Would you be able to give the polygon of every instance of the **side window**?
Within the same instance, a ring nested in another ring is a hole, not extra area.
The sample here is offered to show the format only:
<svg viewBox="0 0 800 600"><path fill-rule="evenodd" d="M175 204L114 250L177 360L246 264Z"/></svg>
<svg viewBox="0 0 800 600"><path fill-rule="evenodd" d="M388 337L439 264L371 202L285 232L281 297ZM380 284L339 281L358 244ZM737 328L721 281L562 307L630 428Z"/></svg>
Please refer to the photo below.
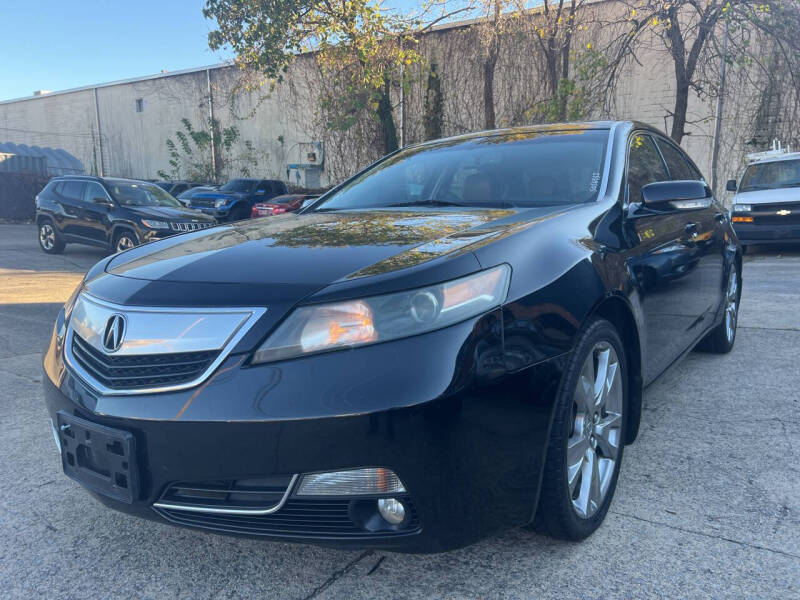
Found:
<svg viewBox="0 0 800 600"><path fill-rule="evenodd" d="M272 188L271 183L265 180L260 182L255 191L255 195L266 195L271 194Z"/></svg>
<svg viewBox="0 0 800 600"><path fill-rule="evenodd" d="M82 201L85 186L84 182L76 181L65 181L61 193L66 199L77 201Z"/></svg>
<svg viewBox="0 0 800 600"><path fill-rule="evenodd" d="M177 197L177 195L185 191L188 187L186 184L179 184L174 187L170 193L172 194L170 195Z"/></svg>
<svg viewBox="0 0 800 600"><path fill-rule="evenodd" d="M680 151L667 141L659 139L657 143L668 168L671 180L688 180L699 179L690 167L688 163Z"/></svg>
<svg viewBox="0 0 800 600"><path fill-rule="evenodd" d="M86 183L85 191L83 197L85 203L92 204L95 198L101 198L108 199L108 195L104 188L97 183L91 182Z"/></svg>
<svg viewBox="0 0 800 600"><path fill-rule="evenodd" d="M641 202L641 188L650 183L669 180L666 169L650 135L636 134L631 139L629 149L627 182L629 202Z"/></svg>

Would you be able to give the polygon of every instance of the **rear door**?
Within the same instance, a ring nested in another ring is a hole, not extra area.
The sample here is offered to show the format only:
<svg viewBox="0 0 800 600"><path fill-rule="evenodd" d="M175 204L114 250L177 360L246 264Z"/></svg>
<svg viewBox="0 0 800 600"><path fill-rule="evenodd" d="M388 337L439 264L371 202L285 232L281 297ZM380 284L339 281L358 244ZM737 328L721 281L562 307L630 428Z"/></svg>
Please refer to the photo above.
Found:
<svg viewBox="0 0 800 600"><path fill-rule="evenodd" d="M65 180L60 187L59 202L63 210L64 218L62 226L62 230L65 235L80 237L86 237L85 215L83 199L85 184L83 181L75 180Z"/></svg>
<svg viewBox="0 0 800 600"><path fill-rule="evenodd" d="M682 211L662 213L640 207L642 187L650 183L669 180L669 173L651 135L647 133L633 133L629 142L626 188L627 212L626 225L637 244L627 263L637 283L644 315L645 382L649 383L670 365L683 351L684 333L697 317L687 305L693 293L692 286L685 281L686 270L692 268L691 248L686 247L686 226L689 220Z"/></svg>

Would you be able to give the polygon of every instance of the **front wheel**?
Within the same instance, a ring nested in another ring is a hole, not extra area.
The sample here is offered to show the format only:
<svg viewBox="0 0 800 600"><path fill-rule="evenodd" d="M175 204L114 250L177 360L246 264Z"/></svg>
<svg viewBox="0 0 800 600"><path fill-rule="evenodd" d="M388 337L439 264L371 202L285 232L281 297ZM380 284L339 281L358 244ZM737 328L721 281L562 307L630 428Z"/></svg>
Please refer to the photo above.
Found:
<svg viewBox="0 0 800 600"><path fill-rule="evenodd" d="M51 254L59 254L63 252L65 245L58 235L52 222L48 220L44 220L39 224L38 231L38 237L40 246L44 252Z"/></svg>
<svg viewBox="0 0 800 600"><path fill-rule="evenodd" d="M606 320L594 319L584 330L569 360L559 389L537 513L533 525L534 529L557 538L579 541L591 535L604 520L615 491L623 453L626 411L628 402L626 357L623 344L614 326Z"/></svg>
<svg viewBox="0 0 800 600"><path fill-rule="evenodd" d="M127 230L121 230L115 234L112 245L112 252L118 253L132 248L138 245L138 240L135 234Z"/></svg>

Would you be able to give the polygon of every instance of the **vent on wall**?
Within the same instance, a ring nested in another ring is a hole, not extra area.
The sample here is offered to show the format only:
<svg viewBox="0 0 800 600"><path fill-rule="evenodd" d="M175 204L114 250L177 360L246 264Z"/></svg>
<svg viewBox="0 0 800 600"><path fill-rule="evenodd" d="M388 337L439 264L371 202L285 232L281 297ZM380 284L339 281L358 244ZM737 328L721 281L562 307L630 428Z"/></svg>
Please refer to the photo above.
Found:
<svg viewBox="0 0 800 600"><path fill-rule="evenodd" d="M143 98L137 98L135 101L135 109L137 113L139 113L143 112L144 108L144 102Z"/></svg>

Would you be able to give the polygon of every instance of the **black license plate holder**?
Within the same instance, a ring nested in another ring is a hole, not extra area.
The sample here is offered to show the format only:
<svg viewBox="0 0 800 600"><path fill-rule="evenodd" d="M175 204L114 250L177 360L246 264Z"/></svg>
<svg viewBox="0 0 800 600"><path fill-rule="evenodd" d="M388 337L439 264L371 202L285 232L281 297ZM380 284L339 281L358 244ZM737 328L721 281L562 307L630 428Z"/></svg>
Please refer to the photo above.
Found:
<svg viewBox="0 0 800 600"><path fill-rule="evenodd" d="M131 504L138 495L138 473L136 467L135 438L131 432L108 427L59 411L57 415L58 434L61 448L62 466L65 474L82 485L95 492L125 503Z"/></svg>

